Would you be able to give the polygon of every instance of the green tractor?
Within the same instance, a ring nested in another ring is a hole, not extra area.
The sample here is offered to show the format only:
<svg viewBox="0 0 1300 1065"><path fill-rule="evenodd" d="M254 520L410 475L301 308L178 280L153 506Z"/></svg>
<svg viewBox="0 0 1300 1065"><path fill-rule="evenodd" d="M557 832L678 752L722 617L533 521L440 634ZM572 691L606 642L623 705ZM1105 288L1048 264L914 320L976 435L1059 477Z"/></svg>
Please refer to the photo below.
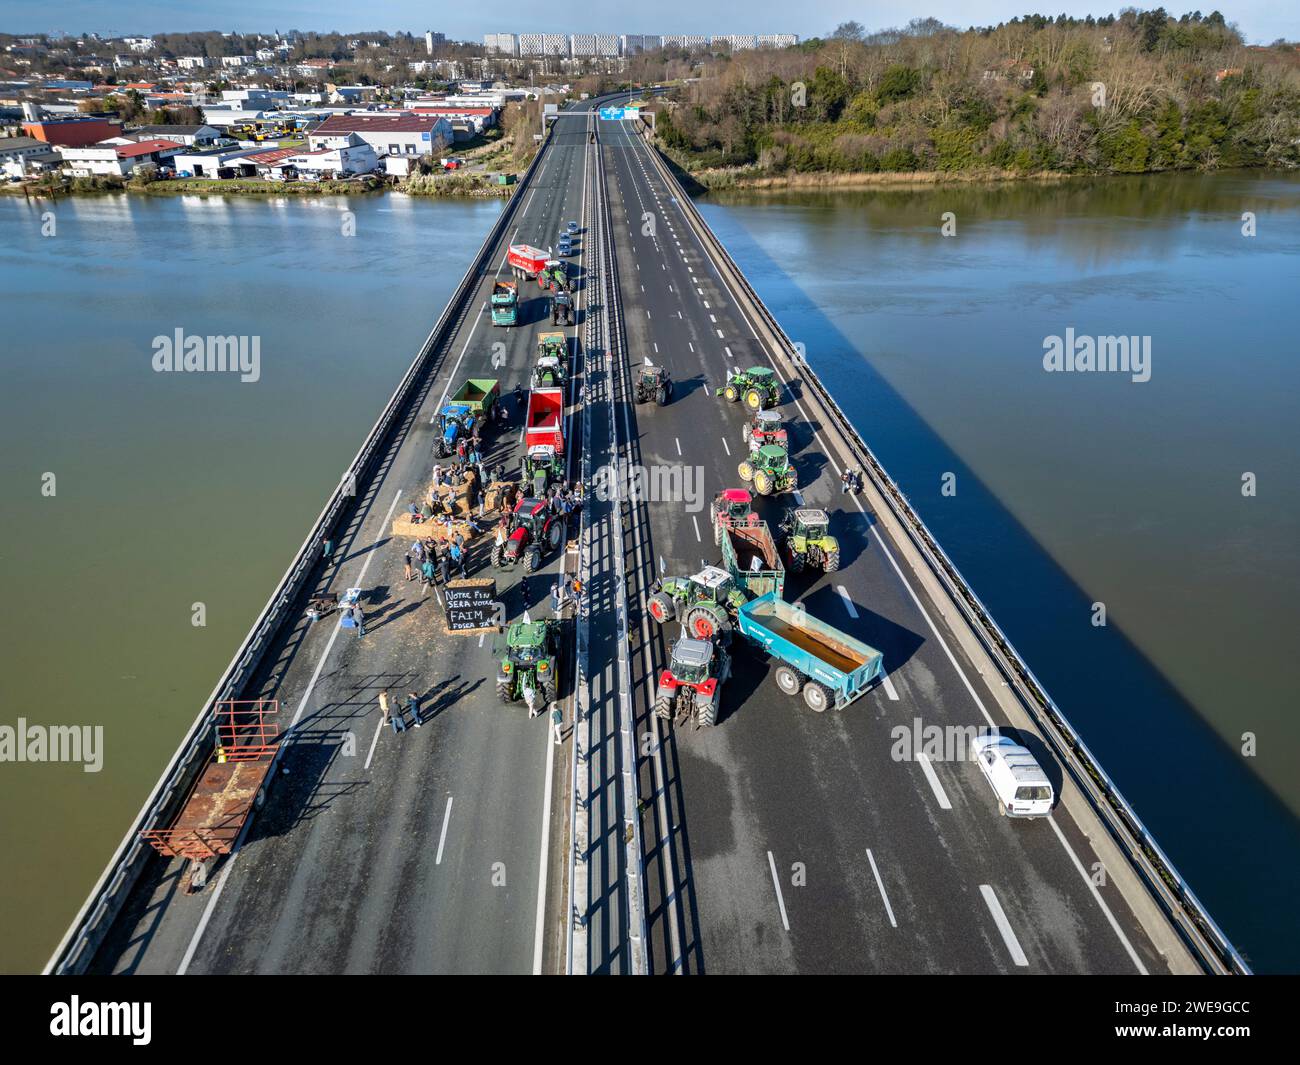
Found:
<svg viewBox="0 0 1300 1065"><path fill-rule="evenodd" d="M785 545L789 570L794 573L802 571L806 565L816 566L829 574L840 567L840 551L837 539L829 534L829 517L825 511L813 508L797 508L780 524L786 540Z"/></svg>
<svg viewBox="0 0 1300 1065"><path fill-rule="evenodd" d="M634 389L634 400L637 405L653 401L659 406L665 406L670 400L673 393L673 383L665 367L653 365L647 361L639 370Z"/></svg>
<svg viewBox="0 0 1300 1065"><path fill-rule="evenodd" d="M538 497L546 497L548 487L554 482L563 479L563 470L561 461L552 445L535 445L529 448L521 461L522 482L525 489Z"/></svg>
<svg viewBox="0 0 1300 1065"><path fill-rule="evenodd" d="M766 496L775 493L794 492L798 485L797 473L789 460L787 451L778 445L764 445L738 465L738 475L745 482L752 482L755 490L759 495Z"/></svg>
<svg viewBox="0 0 1300 1065"><path fill-rule="evenodd" d="M731 575L719 567L707 566L700 572L690 577L669 577L655 582L647 602L647 610L659 625L680 621L688 635L697 639L708 640L729 634L737 611L748 600Z"/></svg>
<svg viewBox="0 0 1300 1065"><path fill-rule="evenodd" d="M567 341L563 332L544 332L539 335L537 348L538 357L532 371L531 384L533 388L541 388L564 387L566 376L565 368L568 361Z"/></svg>
<svg viewBox="0 0 1300 1065"><path fill-rule="evenodd" d="M779 386L774 369L762 367L756 367L745 370L729 373L721 394L729 402L735 402L743 398L745 405L752 410L768 409L777 405L779 398Z"/></svg>
<svg viewBox="0 0 1300 1065"><path fill-rule="evenodd" d="M500 662L497 680L497 695L505 704L523 700L532 711L556 698L558 682L557 666L558 622L552 618L536 621L521 621L512 623L507 626L504 652Z"/></svg>

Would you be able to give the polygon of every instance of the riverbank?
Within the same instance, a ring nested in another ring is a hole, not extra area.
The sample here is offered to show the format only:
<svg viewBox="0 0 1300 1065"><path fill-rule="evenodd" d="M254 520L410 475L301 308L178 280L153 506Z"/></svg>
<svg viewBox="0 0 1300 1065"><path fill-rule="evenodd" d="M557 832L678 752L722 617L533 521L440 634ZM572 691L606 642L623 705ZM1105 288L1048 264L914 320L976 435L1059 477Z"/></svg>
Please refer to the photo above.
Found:
<svg viewBox="0 0 1300 1065"><path fill-rule="evenodd" d="M510 197L517 184L498 185L482 174L416 175L396 184L373 176L355 180L299 181L269 181L258 179L228 179L182 178L144 182L110 178L75 179L65 183L19 183L0 186L4 193L14 196L47 199L62 199L72 197L94 197L118 193L132 193L153 196L191 195L208 196L295 197L373 194L397 192L422 197L486 199Z"/></svg>
<svg viewBox="0 0 1300 1065"><path fill-rule="evenodd" d="M881 187L988 184L1009 182L1052 183L1065 181L1080 176L1057 171L1025 173L1017 171L996 169L958 172L933 171L885 172L818 172L776 173L756 167L744 168L708 169L687 173L704 190L784 191L795 190L821 191Z"/></svg>

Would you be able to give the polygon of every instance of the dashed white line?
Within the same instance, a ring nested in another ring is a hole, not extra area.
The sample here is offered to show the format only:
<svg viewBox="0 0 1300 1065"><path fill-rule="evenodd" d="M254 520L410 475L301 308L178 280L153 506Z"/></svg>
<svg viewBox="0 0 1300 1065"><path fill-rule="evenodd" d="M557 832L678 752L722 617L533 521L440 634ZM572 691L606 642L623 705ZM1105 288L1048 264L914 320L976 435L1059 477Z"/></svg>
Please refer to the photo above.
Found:
<svg viewBox="0 0 1300 1065"><path fill-rule="evenodd" d="M980 885L980 891L1004 941L1015 965L1019 967L1026 967L1029 963L990 884Z"/></svg>
<svg viewBox="0 0 1300 1065"><path fill-rule="evenodd" d="M772 852L769 850L767 854L778 902L782 923L785 930L789 932L789 924L780 884Z"/></svg>
<svg viewBox="0 0 1300 1065"><path fill-rule="evenodd" d="M922 769L924 774L932 789L941 809L951 810L951 804L926 754L918 751L916 758Z"/></svg>
<svg viewBox="0 0 1300 1065"><path fill-rule="evenodd" d="M453 801L453 797L449 796L447 802L437 851L435 861L436 866L441 864Z"/></svg>
<svg viewBox="0 0 1300 1065"><path fill-rule="evenodd" d="M675 442L677 450L679 457L682 456L682 451L680 442L679 438L675 438Z"/></svg>
<svg viewBox="0 0 1300 1065"><path fill-rule="evenodd" d="M866 853L891 925L894 929L898 927L880 874L870 848L866 848Z"/></svg>
<svg viewBox="0 0 1300 1065"><path fill-rule="evenodd" d="M728 456L732 455L731 454L729 444L726 438L724 436L722 440L725 449Z"/></svg>
<svg viewBox="0 0 1300 1065"><path fill-rule="evenodd" d="M702 542L698 521L695 515L692 515L692 519L697 540L697 541Z"/></svg>
<svg viewBox="0 0 1300 1065"><path fill-rule="evenodd" d="M718 329L716 332L719 339L725 339L725 335L722 330Z"/></svg>
<svg viewBox="0 0 1300 1065"><path fill-rule="evenodd" d="M859 616L855 606L851 598L844 585L836 585L836 591L842 600L846 610L849 613L850 617L855 619Z"/></svg>

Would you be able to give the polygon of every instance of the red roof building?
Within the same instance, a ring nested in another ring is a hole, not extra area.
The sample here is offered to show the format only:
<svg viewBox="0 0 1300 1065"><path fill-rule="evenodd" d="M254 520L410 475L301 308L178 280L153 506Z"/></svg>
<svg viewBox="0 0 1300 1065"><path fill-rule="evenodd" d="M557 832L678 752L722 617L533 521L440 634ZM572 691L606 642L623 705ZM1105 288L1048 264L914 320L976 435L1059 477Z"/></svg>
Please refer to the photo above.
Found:
<svg viewBox="0 0 1300 1065"><path fill-rule="evenodd" d="M26 135L48 144L66 147L85 147L122 134L122 126L120 122L92 117L72 117L64 119L47 119L23 123L23 130Z"/></svg>

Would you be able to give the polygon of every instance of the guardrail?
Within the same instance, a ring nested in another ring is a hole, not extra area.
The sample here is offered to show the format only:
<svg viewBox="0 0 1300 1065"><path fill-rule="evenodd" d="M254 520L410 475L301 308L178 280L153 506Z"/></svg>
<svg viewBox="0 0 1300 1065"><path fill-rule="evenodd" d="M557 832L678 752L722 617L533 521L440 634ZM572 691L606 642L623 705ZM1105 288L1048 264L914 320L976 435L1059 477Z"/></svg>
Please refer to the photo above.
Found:
<svg viewBox="0 0 1300 1065"><path fill-rule="evenodd" d="M428 375L440 367L444 341L466 316L471 295L495 248L512 219L550 141L544 143L517 184L506 207L492 227L449 302L364 441L287 570L186 735L43 972L61 974L84 971L154 851L141 837L141 831L171 819L201 770L212 747L211 729L216 704L239 697L284 623L290 618L289 610L305 590L323 556L324 545L359 498L358 491L386 453L389 434L408 415L411 402L418 396Z"/></svg>
<svg viewBox="0 0 1300 1065"><path fill-rule="evenodd" d="M1013 687L1114 838L1125 851L1189 947L1208 971L1249 975L1249 966L1208 912L1062 712L906 498L750 284L745 275L715 235L649 137L642 133L653 161L663 180L674 192L698 236L770 335L776 349L810 387L833 419L848 448L870 476L938 580L943 584L990 656Z"/></svg>

